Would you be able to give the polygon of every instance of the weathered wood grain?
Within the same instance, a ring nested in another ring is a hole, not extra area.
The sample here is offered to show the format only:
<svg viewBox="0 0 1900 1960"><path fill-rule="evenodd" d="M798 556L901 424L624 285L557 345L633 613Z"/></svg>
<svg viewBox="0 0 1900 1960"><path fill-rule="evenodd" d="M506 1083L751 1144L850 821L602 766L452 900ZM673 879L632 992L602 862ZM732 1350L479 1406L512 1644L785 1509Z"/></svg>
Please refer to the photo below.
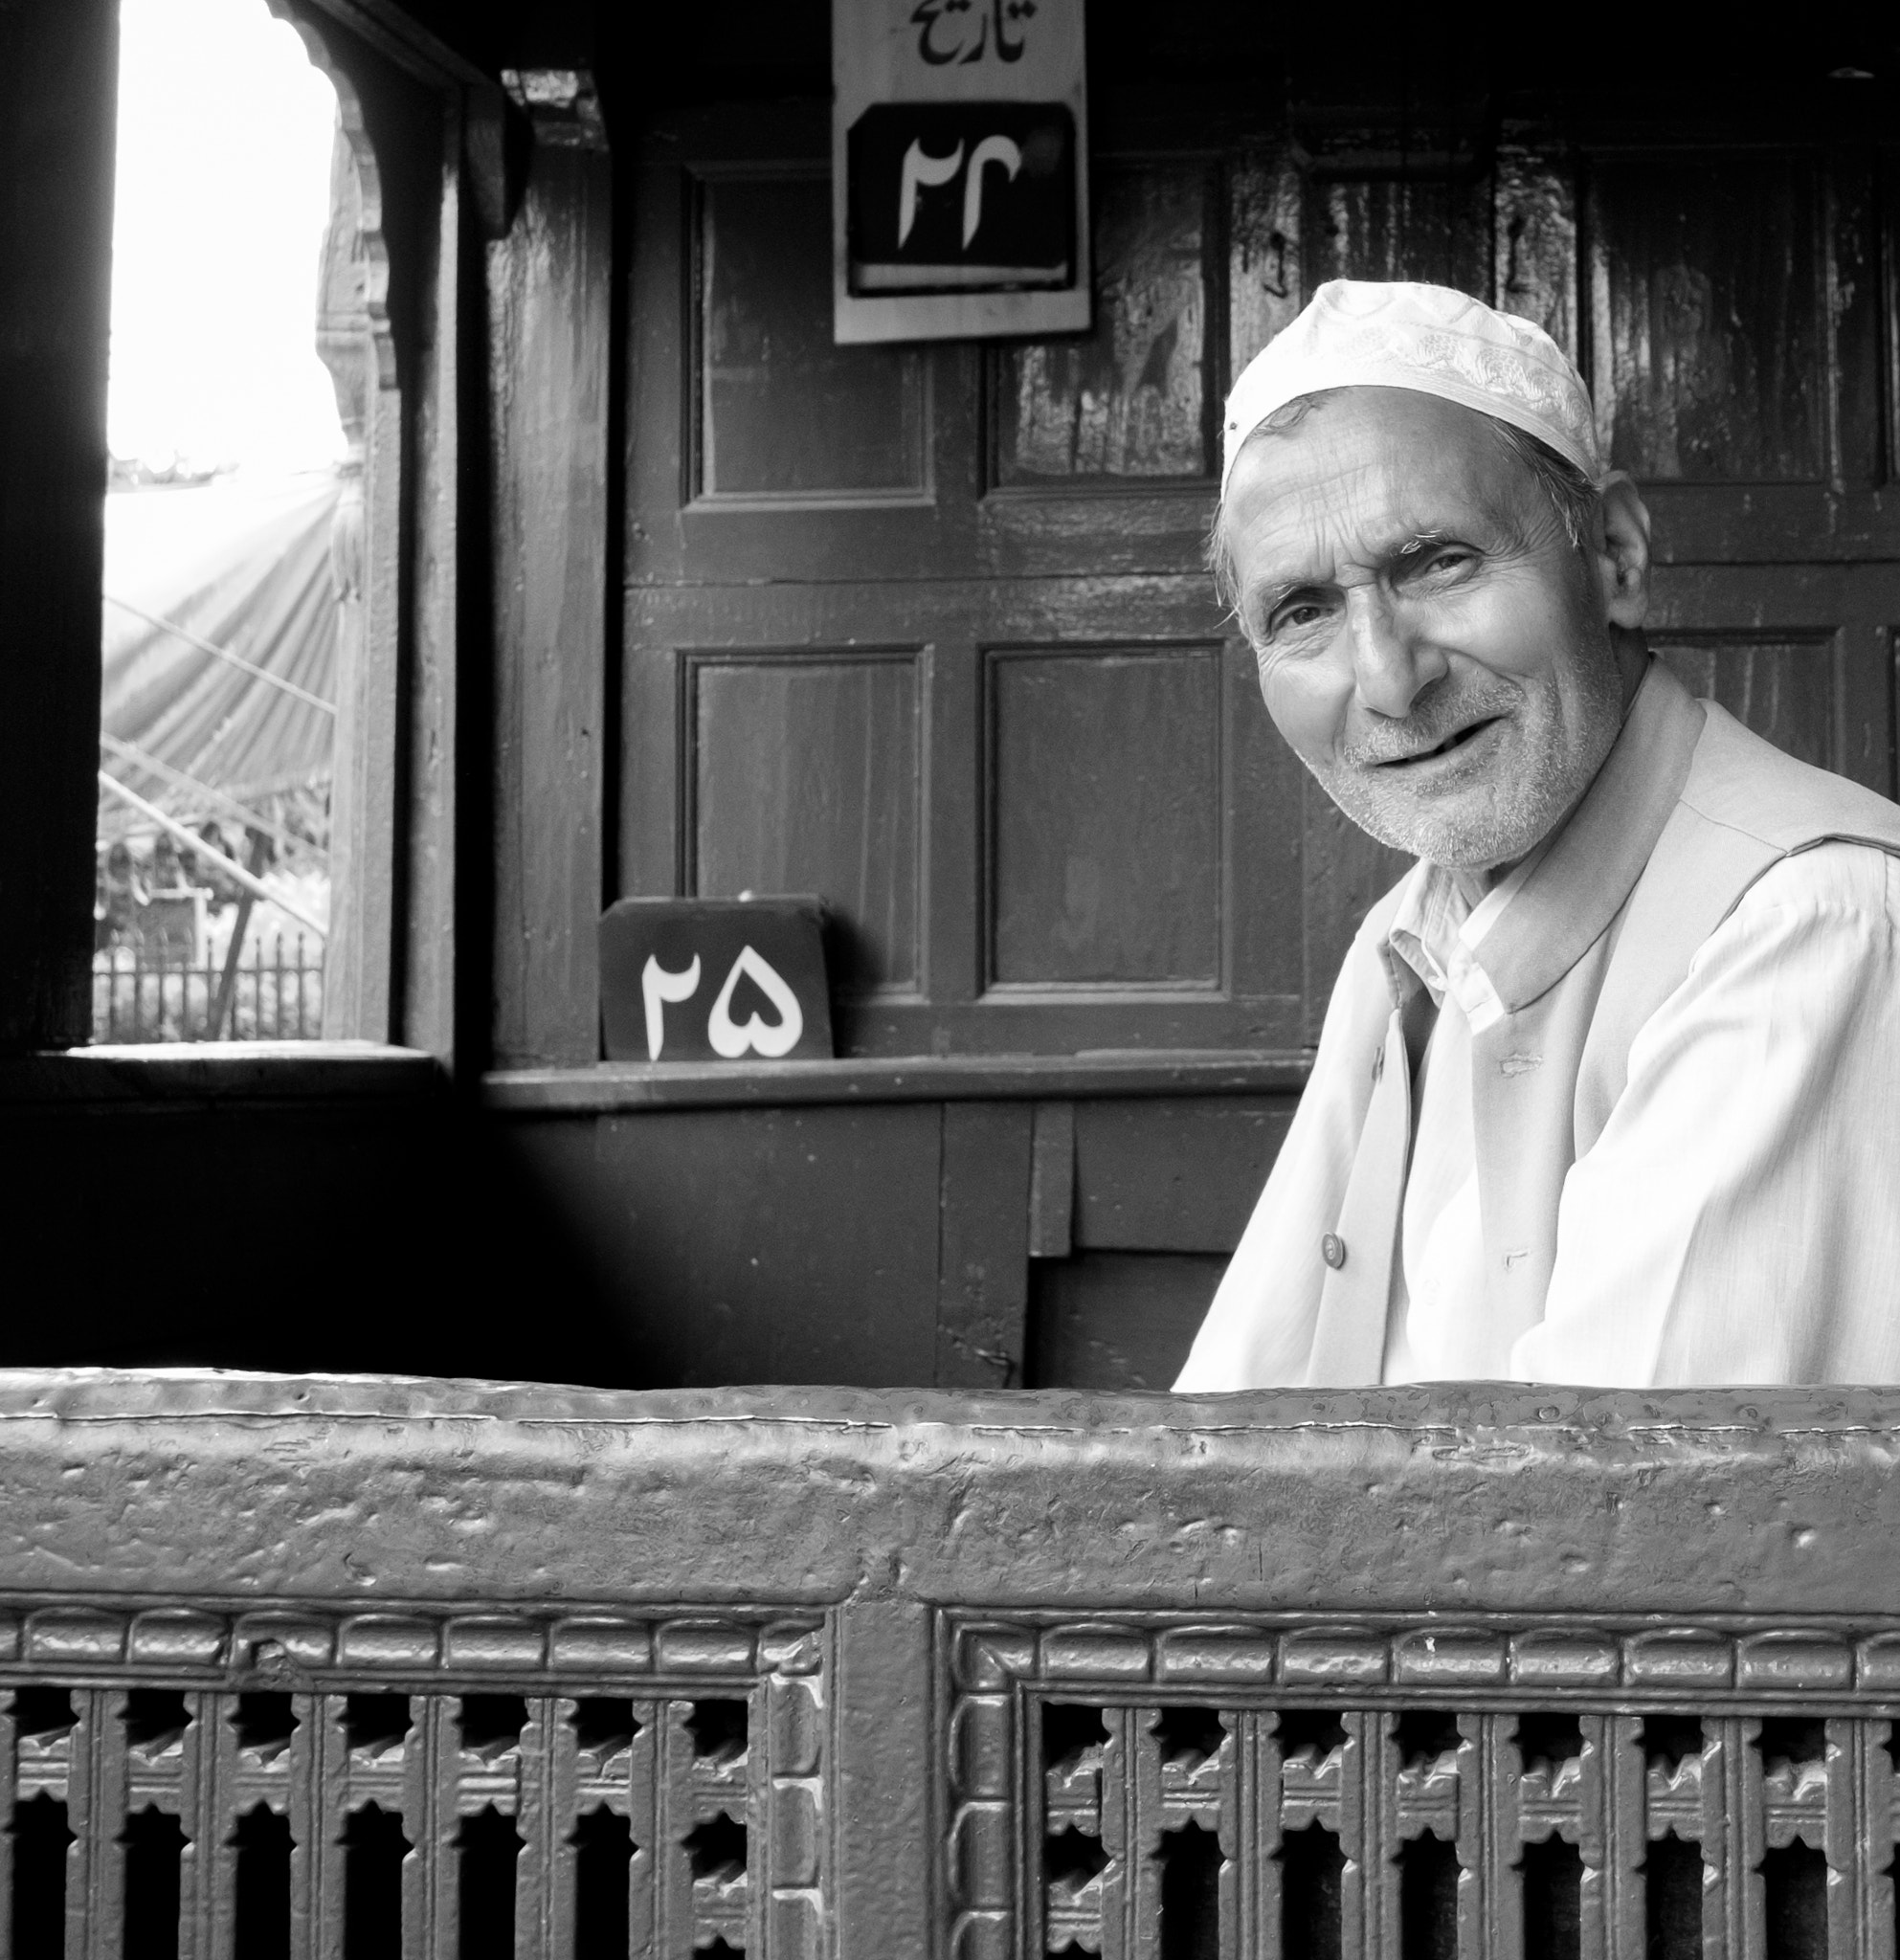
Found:
<svg viewBox="0 0 1900 1960"><path fill-rule="evenodd" d="M1597 159L1591 171L1593 352L1599 433L1612 464L1648 479L1739 481L1819 479L1828 472L1828 321L1821 182L1811 157L1735 155Z"/></svg>
<svg viewBox="0 0 1900 1960"><path fill-rule="evenodd" d="M1209 224L1215 184L1205 161L1169 159L1098 170L1091 181L1097 296L1094 325L1087 335L1002 346L995 355L995 471L1000 484L1167 477L1203 479L1210 475L1210 412L1215 390L1212 286L1218 286L1218 234Z"/></svg>
<svg viewBox="0 0 1900 1960"><path fill-rule="evenodd" d="M1022 1103L943 1104L940 1236L937 1284L935 1385L946 1388L1022 1387L1033 1203L1032 1107Z"/></svg>
<svg viewBox="0 0 1900 1960"><path fill-rule="evenodd" d="M501 1062L589 1064L599 1057L595 925L603 902L600 794L606 655L607 512L611 166L604 148L569 142L537 144L512 234L488 249L494 505L492 582L495 594L493 1056Z"/></svg>

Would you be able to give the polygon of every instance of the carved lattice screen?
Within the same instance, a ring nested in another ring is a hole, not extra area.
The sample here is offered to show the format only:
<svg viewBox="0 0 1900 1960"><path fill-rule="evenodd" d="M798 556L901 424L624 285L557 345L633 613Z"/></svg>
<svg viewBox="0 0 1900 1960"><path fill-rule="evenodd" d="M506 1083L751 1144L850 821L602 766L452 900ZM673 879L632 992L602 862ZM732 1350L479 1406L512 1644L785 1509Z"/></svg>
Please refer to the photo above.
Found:
<svg viewBox="0 0 1900 1960"><path fill-rule="evenodd" d="M824 1947L824 1728L818 1628L716 1616L682 1620L255 1616L30 1611L0 1629L12 1684L0 1718L0 1766L11 1792L11 1831L0 1838L13 1955L77 1953L220 1956L430 1954L751 1954L812 1960Z"/></svg>
<svg viewBox="0 0 1900 1960"><path fill-rule="evenodd" d="M1872 1955L1894 1951L1894 1769L1885 1710L1900 1688L1900 1637L1850 1640L1807 1629L1587 1625L1318 1627L1308 1623L973 1626L946 1620L950 1785L949 1841L957 1960L1077 1950L1113 1960L1234 1960L1256 1955L1404 1955L1406 1960L1556 1960L1556 1956Z"/></svg>

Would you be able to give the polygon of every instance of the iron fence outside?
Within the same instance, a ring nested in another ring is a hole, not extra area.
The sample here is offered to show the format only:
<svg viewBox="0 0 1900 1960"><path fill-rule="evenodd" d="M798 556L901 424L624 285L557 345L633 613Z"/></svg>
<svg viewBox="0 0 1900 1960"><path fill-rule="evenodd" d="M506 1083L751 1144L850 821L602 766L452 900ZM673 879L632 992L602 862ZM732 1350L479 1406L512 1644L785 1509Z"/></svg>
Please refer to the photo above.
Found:
<svg viewBox="0 0 1900 1960"><path fill-rule="evenodd" d="M268 945L257 940L234 963L220 962L208 950L200 960L180 959L160 940L145 946L109 947L94 954L92 1036L96 1042L200 1041L225 1039L315 1039L322 1033L323 956L321 945L312 951L302 933L289 942L279 934Z"/></svg>

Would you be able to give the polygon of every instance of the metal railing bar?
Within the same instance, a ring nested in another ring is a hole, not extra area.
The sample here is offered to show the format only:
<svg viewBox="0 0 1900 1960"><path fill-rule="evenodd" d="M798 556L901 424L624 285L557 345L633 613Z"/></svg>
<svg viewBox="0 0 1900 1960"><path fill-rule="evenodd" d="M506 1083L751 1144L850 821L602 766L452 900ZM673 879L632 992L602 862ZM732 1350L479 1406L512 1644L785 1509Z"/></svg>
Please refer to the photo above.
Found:
<svg viewBox="0 0 1900 1960"><path fill-rule="evenodd" d="M250 829L261 832L288 849L306 850L327 858L327 847L300 835L251 807L127 741L101 731L101 746L115 757L163 776L176 787L202 797Z"/></svg>
<svg viewBox="0 0 1900 1960"><path fill-rule="evenodd" d="M101 768L98 773L101 787L152 820L202 857L216 864L239 884L273 904L321 938L327 938L324 926L228 856L212 847L181 822L162 811Z"/></svg>
<svg viewBox="0 0 1900 1960"><path fill-rule="evenodd" d="M175 623L111 593L103 593L105 601L255 677L305 703L334 718L337 712L335 705L298 684L209 640Z"/></svg>

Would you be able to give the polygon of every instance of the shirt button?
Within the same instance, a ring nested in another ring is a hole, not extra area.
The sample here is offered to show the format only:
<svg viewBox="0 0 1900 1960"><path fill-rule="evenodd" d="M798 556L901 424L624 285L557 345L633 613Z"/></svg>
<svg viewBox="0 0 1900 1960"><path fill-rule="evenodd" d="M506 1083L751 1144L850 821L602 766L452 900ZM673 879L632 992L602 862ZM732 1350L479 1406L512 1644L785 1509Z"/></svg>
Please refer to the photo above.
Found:
<svg viewBox="0 0 1900 1960"><path fill-rule="evenodd" d="M1343 1267L1347 1257L1347 1249L1344 1241L1337 1234L1329 1233L1322 1237L1322 1253L1326 1265L1335 1270Z"/></svg>

